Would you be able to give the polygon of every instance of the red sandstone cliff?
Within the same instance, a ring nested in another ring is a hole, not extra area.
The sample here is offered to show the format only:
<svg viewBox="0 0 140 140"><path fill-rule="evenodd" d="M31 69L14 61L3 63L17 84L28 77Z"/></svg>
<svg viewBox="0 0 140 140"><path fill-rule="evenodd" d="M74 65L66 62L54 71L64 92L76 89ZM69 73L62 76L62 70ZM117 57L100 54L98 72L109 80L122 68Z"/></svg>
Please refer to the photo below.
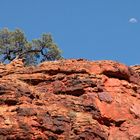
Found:
<svg viewBox="0 0 140 140"><path fill-rule="evenodd" d="M129 67L119 63L111 61L88 61L80 59L78 60L64 60L52 62L45 62L36 67L24 67L21 61L17 60L8 65L0 64L0 140L140 140L140 78L135 67Z"/></svg>

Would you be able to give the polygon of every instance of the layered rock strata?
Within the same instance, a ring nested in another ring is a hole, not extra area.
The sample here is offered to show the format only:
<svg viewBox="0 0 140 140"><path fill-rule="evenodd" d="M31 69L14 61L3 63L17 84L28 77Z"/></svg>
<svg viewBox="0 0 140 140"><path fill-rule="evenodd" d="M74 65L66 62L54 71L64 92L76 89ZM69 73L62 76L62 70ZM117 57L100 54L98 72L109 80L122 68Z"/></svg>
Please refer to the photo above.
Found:
<svg viewBox="0 0 140 140"><path fill-rule="evenodd" d="M37 66L24 67L24 65L21 60L5 65L0 63L0 140L136 140L140 139L140 78L138 73L133 68L117 62L111 61L89 61L81 59L76 60L63 60L51 62L44 62Z"/></svg>

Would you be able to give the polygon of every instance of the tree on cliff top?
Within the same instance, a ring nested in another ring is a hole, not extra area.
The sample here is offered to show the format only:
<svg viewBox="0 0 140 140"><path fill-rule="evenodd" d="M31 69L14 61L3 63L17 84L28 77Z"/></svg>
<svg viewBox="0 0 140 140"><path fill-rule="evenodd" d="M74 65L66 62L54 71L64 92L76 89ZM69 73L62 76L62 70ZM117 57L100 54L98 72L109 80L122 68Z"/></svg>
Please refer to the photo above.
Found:
<svg viewBox="0 0 140 140"><path fill-rule="evenodd" d="M24 34L20 29L16 29L15 31L10 31L6 28L0 30L0 62L4 63L8 63L15 59L16 57L24 59L26 65L35 65L40 63L44 61L49 61L58 60L62 58L61 54L61 50L58 47L54 42L51 35L49 34L43 34L40 39L36 39L29 42L26 38Z"/></svg>

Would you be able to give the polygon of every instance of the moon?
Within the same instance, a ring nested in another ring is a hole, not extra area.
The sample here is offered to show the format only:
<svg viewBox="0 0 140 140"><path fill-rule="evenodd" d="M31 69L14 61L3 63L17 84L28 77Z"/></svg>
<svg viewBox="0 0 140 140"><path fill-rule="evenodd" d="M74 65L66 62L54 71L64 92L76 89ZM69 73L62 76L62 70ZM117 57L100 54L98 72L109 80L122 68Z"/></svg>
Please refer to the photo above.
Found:
<svg viewBox="0 0 140 140"><path fill-rule="evenodd" d="M138 22L139 21L135 18L130 18L129 21L129 23L133 23L133 24Z"/></svg>

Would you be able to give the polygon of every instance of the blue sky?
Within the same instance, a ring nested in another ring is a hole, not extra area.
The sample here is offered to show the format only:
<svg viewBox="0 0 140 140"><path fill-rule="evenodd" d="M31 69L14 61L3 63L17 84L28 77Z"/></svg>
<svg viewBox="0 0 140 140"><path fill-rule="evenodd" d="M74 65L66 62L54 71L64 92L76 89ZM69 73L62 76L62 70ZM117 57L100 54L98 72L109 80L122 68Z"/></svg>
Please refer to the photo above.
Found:
<svg viewBox="0 0 140 140"><path fill-rule="evenodd" d="M0 0L0 28L7 27L12 30L17 28L21 28L25 33L28 39L31 40L37 38L39 38L42 33L51 33L55 41L63 52L63 56L66 58L85 58L91 60L105 60L103 59L115 60L127 64L127 65L140 64L140 5L140 0Z"/></svg>

